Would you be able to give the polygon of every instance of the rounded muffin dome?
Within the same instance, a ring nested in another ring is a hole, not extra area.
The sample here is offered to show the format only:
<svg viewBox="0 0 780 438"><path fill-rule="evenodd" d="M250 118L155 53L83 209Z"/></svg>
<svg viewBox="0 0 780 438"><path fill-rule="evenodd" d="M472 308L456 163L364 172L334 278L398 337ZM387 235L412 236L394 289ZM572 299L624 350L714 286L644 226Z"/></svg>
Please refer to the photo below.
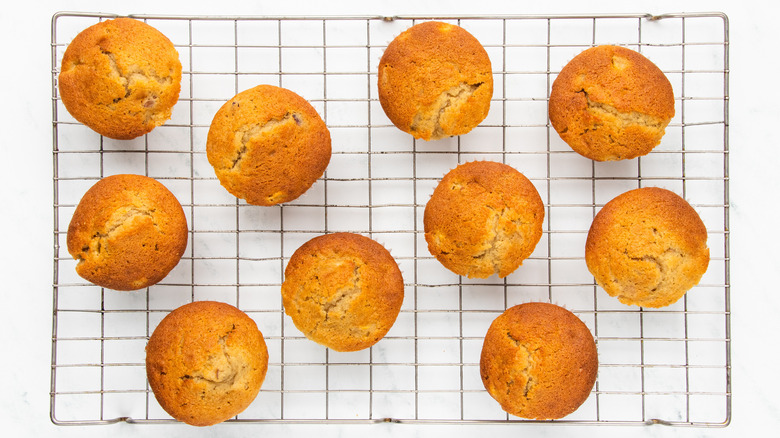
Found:
<svg viewBox="0 0 780 438"><path fill-rule="evenodd" d="M103 178L90 188L84 195L76 208L68 228L67 239L68 252L78 261L75 269L81 277L97 285L118 290L137 290L158 283L178 264L186 248L188 239L188 227L184 211L176 198L164 185L152 178L141 175L121 174Z"/></svg>
<svg viewBox="0 0 780 438"><path fill-rule="evenodd" d="M171 41L156 29L141 21L128 18L118 18L101 22L89 27L78 34L68 46L63 56L58 82L60 96L65 107L74 118L104 136L122 140L135 138L148 133L171 118L173 106L177 103L180 91L182 68L177 51Z"/></svg>
<svg viewBox="0 0 780 438"><path fill-rule="evenodd" d="M446 174L436 187L424 210L424 229L429 251L447 268L457 274L469 277L486 278L494 274L502 278L515 271L532 252L541 238L544 215L544 205L534 185L516 169L501 163L489 161L475 161L460 165Z"/></svg>
<svg viewBox="0 0 780 438"><path fill-rule="evenodd" d="M536 302L522 304L509 308L492 322L484 339L480 360L480 374L486 390L508 414L531 419L558 419L570 414L583 404L589 396L596 380L598 368L598 358L595 340L587 327L574 313L554 304Z"/></svg>
<svg viewBox="0 0 780 438"><path fill-rule="evenodd" d="M707 246L707 231L704 224L696 212L683 198L668 190L655 187L646 187L625 192L608 202L597 214L593 221L586 240L585 255L586 264L600 286L610 295L616 297L625 304L649 307L664 307L677 301L690 289L697 284L707 269L709 262L709 250Z"/></svg>
<svg viewBox="0 0 780 438"><path fill-rule="evenodd" d="M429 21L415 25L398 35L386 48L378 66L378 91L380 103L385 113L395 126L419 139L432 140L468 133L487 117L493 92L493 82L491 62L486 51L475 37L461 27L443 22Z"/></svg>
<svg viewBox="0 0 780 438"><path fill-rule="evenodd" d="M563 140L576 152L588 158L598 161L606 161L631 159L648 153L659 144L667 126L675 113L673 89L668 79L658 67L638 52L619 46L604 45L587 49L573 58L561 71L553 83L548 105L551 124Z"/></svg>
<svg viewBox="0 0 780 438"><path fill-rule="evenodd" d="M197 301L177 308L165 317L153 331L146 348L146 368L149 385L162 408L177 420L196 426L209 426L230 419L243 411L254 401L264 381L268 365L268 351L262 334L253 320L245 313L233 306L225 303L209 301Z"/></svg>
<svg viewBox="0 0 780 438"><path fill-rule="evenodd" d="M269 85L260 85L237 94L220 108L212 120L207 139L207 157L222 185L232 194L254 205L269 206L294 200L307 191L324 172L331 158L331 137L327 127L314 108L303 98L290 90Z"/></svg>
<svg viewBox="0 0 780 438"><path fill-rule="evenodd" d="M307 242L294 252L285 270L285 277L282 286L282 296L285 313L290 316L294 324L307 338L336 351L356 351L370 347L383 338L393 325L399 313L404 298L404 286L401 272L392 256L381 244L367 237L352 233L334 233L316 237Z"/></svg>

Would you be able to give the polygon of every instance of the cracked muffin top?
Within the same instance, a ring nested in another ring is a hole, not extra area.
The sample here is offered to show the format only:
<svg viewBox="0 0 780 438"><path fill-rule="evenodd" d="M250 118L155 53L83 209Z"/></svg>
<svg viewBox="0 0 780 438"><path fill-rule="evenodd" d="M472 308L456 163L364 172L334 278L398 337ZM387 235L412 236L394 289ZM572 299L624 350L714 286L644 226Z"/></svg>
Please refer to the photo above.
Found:
<svg viewBox="0 0 780 438"><path fill-rule="evenodd" d="M587 237L585 251L586 264L600 286L610 295L616 297L624 304L655 308L667 306L679 300L685 293L699 282L709 265L709 250L707 246L707 231L697 212L682 198L670 190L654 187L648 187L628 191L609 201L595 216Z"/></svg>
<svg viewBox="0 0 780 438"><path fill-rule="evenodd" d="M61 99L69 113L77 120L102 135L116 139L132 139L150 132L170 119L173 106L178 102L182 69L178 54L170 40L156 29L146 23L128 18L118 18L93 25L79 33L68 46L63 56L58 82Z"/></svg>
<svg viewBox="0 0 780 438"><path fill-rule="evenodd" d="M284 309L298 329L309 339L337 351L356 351L370 347L383 338L393 325L399 313L404 298L404 286L401 272L391 254L379 243L367 237L351 233L334 233L316 237L310 240L295 251L286 267L282 291Z"/></svg>
<svg viewBox="0 0 780 438"><path fill-rule="evenodd" d="M502 278L515 271L532 252L541 238L544 215L544 205L534 185L520 172L508 165L490 161L475 161L459 165L444 176L435 189L424 210L424 229L429 251L447 268L457 274L469 277L486 278L494 274Z"/></svg>
<svg viewBox="0 0 780 438"><path fill-rule="evenodd" d="M598 368L597 348L591 333L585 324L573 313L562 307L548 303L534 302L519 305L509 308L492 322L484 339L480 362L480 373L485 388L507 413L523 418L544 420L562 418L574 412L589 396L596 379Z"/></svg>
<svg viewBox="0 0 780 438"><path fill-rule="evenodd" d="M451 136L466 134L484 120L488 113L493 92L493 82L491 62L486 51L475 37L459 26L435 21L429 21L415 25L398 35L388 46L384 52L378 67L378 94L383 110L395 126L419 139L433 140Z"/></svg>
<svg viewBox="0 0 780 438"><path fill-rule="evenodd" d="M186 248L188 237L188 226L182 207L173 194L162 184L152 178L140 175L125 174L106 177L100 180L87 191L78 204L68 227L67 240L68 251L78 262L75 269L81 277L99 286L117 290L136 290L150 286L162 280L178 263Z"/></svg>
<svg viewBox="0 0 780 438"><path fill-rule="evenodd" d="M268 351L262 334L253 320L245 313L231 305L219 302L197 301L177 308L165 317L154 330L146 347L146 368L149 385L161 407L170 415L176 419L194 426L209 426L230 419L246 409L256 397L263 383L268 365Z"/></svg>
<svg viewBox="0 0 780 438"><path fill-rule="evenodd" d="M222 185L233 195L253 205L269 206L294 200L307 191L324 172L331 158L331 137L327 127L314 108L306 100L290 90L269 85L260 85L239 93L223 105L214 116L207 136L207 157Z"/></svg>
<svg viewBox="0 0 780 438"><path fill-rule="evenodd" d="M552 125L561 137L573 150L586 157L598 161L608 161L630 159L647 154L659 144L667 126L675 114L673 90L669 80L657 66L638 52L619 46L603 45L588 49L577 55L563 68L553 83L549 100L549 115Z"/></svg>

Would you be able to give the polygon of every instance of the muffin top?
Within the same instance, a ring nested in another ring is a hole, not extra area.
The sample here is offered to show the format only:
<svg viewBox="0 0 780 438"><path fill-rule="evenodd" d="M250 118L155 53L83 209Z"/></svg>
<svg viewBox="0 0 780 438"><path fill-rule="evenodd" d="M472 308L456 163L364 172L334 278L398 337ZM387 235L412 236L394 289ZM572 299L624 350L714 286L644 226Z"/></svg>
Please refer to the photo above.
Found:
<svg viewBox="0 0 780 438"><path fill-rule="evenodd" d="M186 248L188 237L188 227L182 207L173 194L163 185L152 178L140 175L122 174L103 178L90 188L81 199L74 213L68 228L67 241L68 252L78 261L76 271L80 276L97 285L118 290L136 290L155 284L164 278L178 263Z"/></svg>
<svg viewBox="0 0 780 438"><path fill-rule="evenodd" d="M163 124L171 117L172 109L178 100L182 69L178 54L170 40L153 27L143 22L128 18L118 18L101 22L89 27L78 34L68 46L63 56L58 82L61 99L69 113L76 119L100 134L115 139L131 139L142 135Z"/></svg>
<svg viewBox="0 0 780 438"><path fill-rule="evenodd" d="M646 187L626 192L609 201L597 214L590 228L586 242L585 257L588 268L598 283L610 295L616 297L625 304L649 307L663 307L676 302L691 288L698 283L709 265L709 250L707 246L707 231L704 224L696 212L683 198L668 190L655 187Z"/></svg>
<svg viewBox="0 0 780 438"><path fill-rule="evenodd" d="M549 101L549 115L552 125L564 141L581 155L599 161L630 159L649 153L660 142L666 127L675 114L673 89L668 79L658 67L640 53L620 46L602 45L585 50L573 58L561 71L553 83Z"/></svg>
<svg viewBox="0 0 780 438"><path fill-rule="evenodd" d="M504 277L516 270L533 251L541 236L544 217L544 204L532 183L522 174L510 166L493 161L475 161L460 165L446 174L436 187L425 208L424 217L425 238L430 252L446 267L457 274L469 277L486 278L494 274Z"/></svg>
<svg viewBox="0 0 780 438"><path fill-rule="evenodd" d="M484 120L488 113L493 90L492 66L486 51L475 37L459 26L435 21L428 21L413 26L396 37L385 50L378 67L378 90L380 102L386 114L395 126L419 139L430 140L467 133Z"/></svg>
<svg viewBox="0 0 780 438"><path fill-rule="evenodd" d="M515 416L532 419L554 419L561 418L575 411L589 396L596 379L598 367L597 349L592 335L586 325L573 313L559 306L546 303L535 302L518 305L508 309L493 321L485 337L480 362L480 371L483 384L491 396L499 402L503 410Z"/></svg>
<svg viewBox="0 0 780 438"><path fill-rule="evenodd" d="M370 347L380 340L394 324L403 301L404 287L402 275L394 259L382 245L367 237L351 233L334 233L315 237L296 250L286 267L282 291L285 313L290 316L295 325L308 338L335 351L356 351Z"/></svg>
<svg viewBox="0 0 780 438"><path fill-rule="evenodd" d="M220 108L212 121L207 138L207 157L222 185L233 195L255 205L269 206L294 200L308 190L319 177L323 175L331 156L331 137L327 127L314 108L304 99L290 90L269 85L259 85L236 95Z"/></svg>
<svg viewBox="0 0 780 438"><path fill-rule="evenodd" d="M268 352L263 336L252 319L242 311L228 304L209 301L198 301L177 308L163 319L155 329L148 342L146 349L146 368L148 380L153 393L163 409L176 419L195 426L208 426L230 419L248 407L256 397L264 380L268 363Z"/></svg>

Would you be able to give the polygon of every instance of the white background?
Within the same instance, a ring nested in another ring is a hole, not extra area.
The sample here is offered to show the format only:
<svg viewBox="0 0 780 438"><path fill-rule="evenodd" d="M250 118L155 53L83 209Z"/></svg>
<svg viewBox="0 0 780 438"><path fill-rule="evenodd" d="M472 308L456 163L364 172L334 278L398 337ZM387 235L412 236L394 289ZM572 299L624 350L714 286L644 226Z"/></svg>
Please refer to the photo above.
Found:
<svg viewBox="0 0 780 438"><path fill-rule="evenodd" d="M780 425L780 402L776 402L778 354L774 335L780 328L776 314L780 307L773 276L780 264L771 256L778 243L776 219L777 181L771 178L780 157L772 128L780 122L780 109L776 106L780 92L774 85L778 63L775 53L780 40L777 19L770 1L712 1L654 2L651 10L646 2L604 1L593 4L570 1L553 2L466 1L428 2L397 0L392 2L338 1L240 2L209 3L142 1L113 4L99 1L15 2L5 6L0 18L3 45L2 92L2 128L0 135L2 153L2 226L7 236L2 258L4 278L2 314L3 375L5 384L0 392L0 416L6 436L244 436L249 435L396 436L433 435L556 436L565 435L634 436L733 436L744 434L771 435ZM108 426L72 427L53 426L49 419L49 387L51 343L51 245L52 237L50 24L53 13L66 10L127 14L136 13L190 15L325 15L476 14L649 13L724 11L730 18L730 113L732 373L733 405L732 424L724 429L649 427L562 426L525 425L511 426L371 425L247 425L225 424L202 430L177 424L160 426L120 424Z"/></svg>

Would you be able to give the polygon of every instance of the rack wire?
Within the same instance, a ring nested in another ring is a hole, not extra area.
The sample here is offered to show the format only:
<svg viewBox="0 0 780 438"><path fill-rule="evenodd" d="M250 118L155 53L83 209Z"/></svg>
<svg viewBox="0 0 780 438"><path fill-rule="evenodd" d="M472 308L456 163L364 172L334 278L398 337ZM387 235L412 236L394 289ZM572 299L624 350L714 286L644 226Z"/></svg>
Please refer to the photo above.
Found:
<svg viewBox="0 0 780 438"><path fill-rule="evenodd" d="M184 65L182 92L171 121L137 140L117 141L101 137L71 118L58 97L57 80L62 54L73 37L83 29L114 14L56 13L51 20L54 226L51 420L56 424L158 423L174 421L159 407L145 380L144 347L156 324L171 310L194 300L213 299L236 305L256 320L269 345L270 363L265 383L253 405L229 422L350 423L533 423L505 414L482 388L478 367L482 339L491 321L509 306L530 301L553 302L574 311L591 329L599 347L600 371L590 398L575 412L555 424L655 424L724 427L731 419L731 365L729 251L728 105L729 52L727 16L719 13L653 15L643 14L576 16L233 17L133 16L159 29L173 41ZM686 197L707 225L712 260L703 280L677 303L661 310L623 306L596 286L584 263L584 241L593 216L607 201L621 192L641 186L664 186ZM215 111L236 93L262 82L292 89L312 103L328 124L333 138L333 158L324 176L301 199L274 207L250 206L223 191L205 157L205 136ZM643 53L662 69L674 87L677 113L660 145L647 156L623 162L599 163L581 158L563 143L549 124L546 105L550 87L562 65L585 48L605 43L623 45ZM279 291L286 262L299 245L316 235L338 231L362 233L384 244L398 261L405 279L405 301L394 328L375 347L355 353L336 353L305 339L284 314ZM484 158L512 165L531 179L546 202L544 237L524 265L505 279L468 280L446 271L428 252L422 233L422 211L439 178L458 163ZM68 222L82 194L100 178L117 173L141 173L163 182L182 202L190 227L188 248L179 265L159 284L137 292L116 292L91 285L77 276L65 242ZM495 89L489 117L468 135L432 142L417 141L393 127L378 104L375 73L381 54L391 38L418 21L445 20L466 28L483 43L493 62Z"/></svg>

